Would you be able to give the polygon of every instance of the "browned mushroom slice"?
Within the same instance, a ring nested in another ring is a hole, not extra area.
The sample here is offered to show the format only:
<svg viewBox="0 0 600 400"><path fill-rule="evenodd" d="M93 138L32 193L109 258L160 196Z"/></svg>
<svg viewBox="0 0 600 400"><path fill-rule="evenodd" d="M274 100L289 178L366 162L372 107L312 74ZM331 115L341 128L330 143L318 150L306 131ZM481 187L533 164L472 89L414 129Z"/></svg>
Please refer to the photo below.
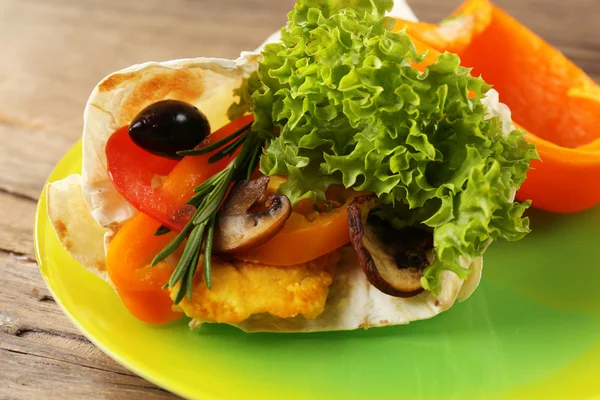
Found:
<svg viewBox="0 0 600 400"><path fill-rule="evenodd" d="M371 195L357 197L349 206L348 214L351 242L356 252L360 264L370 283L382 292L395 297L411 297L423 291L420 281L423 274L423 269L429 265L427 254L433 247L433 236L431 232L415 227L408 227L401 230L396 230L386 221L372 215L371 211L379 208L379 202L376 196Z"/></svg>
<svg viewBox="0 0 600 400"><path fill-rule="evenodd" d="M274 236L284 225L291 213L291 205L288 198L284 195L272 194L265 203L267 185L269 181L269 177L262 177L257 179L240 181L234 186L218 213L215 227L213 248L216 253L229 253L247 249L264 243ZM253 212L251 209L265 205L261 211Z"/></svg>

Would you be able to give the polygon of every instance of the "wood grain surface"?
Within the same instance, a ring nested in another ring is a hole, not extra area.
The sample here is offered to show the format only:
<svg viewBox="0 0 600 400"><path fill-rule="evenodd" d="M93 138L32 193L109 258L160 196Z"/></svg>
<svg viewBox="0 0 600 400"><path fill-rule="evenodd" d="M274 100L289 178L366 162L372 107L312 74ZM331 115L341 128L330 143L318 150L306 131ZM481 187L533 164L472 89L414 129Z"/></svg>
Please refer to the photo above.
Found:
<svg viewBox="0 0 600 400"><path fill-rule="evenodd" d="M81 134L83 107L91 90L101 78L111 72L139 62L201 56L234 58L241 50L252 49L283 24L294 0L51 0L0 0L0 361L0 399L105 399L166 399L175 397L116 364L81 335L62 313L46 289L34 259L32 243L32 229L37 198L51 169ZM570 57L595 79L600 81L600 16L598 0L500 0L496 2ZM436 22L448 14L461 0L408 0L420 19Z"/></svg>

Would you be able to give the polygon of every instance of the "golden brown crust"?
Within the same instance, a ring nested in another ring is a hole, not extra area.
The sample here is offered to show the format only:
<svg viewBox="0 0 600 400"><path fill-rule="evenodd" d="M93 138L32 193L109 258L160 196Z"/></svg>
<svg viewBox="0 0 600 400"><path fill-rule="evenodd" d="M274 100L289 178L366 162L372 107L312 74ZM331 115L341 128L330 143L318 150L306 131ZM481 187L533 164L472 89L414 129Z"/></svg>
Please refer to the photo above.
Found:
<svg viewBox="0 0 600 400"><path fill-rule="evenodd" d="M66 237L67 233L67 228L65 224L62 220L57 220L55 223L54 227L56 232L58 236L61 241Z"/></svg>
<svg viewBox="0 0 600 400"><path fill-rule="evenodd" d="M308 319L314 319L324 311L329 288L333 280L334 271L340 257L338 250L311 262L289 267L280 267L257 264L236 260L224 260L213 256L212 265L213 286L209 291L201 278L196 282L191 301L184 297L179 305L187 315L196 319L209 322L234 323L243 321L255 314L268 313L279 318L290 318L301 315ZM200 271L196 276L202 276Z"/></svg>
<svg viewBox="0 0 600 400"><path fill-rule="evenodd" d="M97 261L95 266L98 271L104 271L106 270L106 266L104 262Z"/></svg>
<svg viewBox="0 0 600 400"><path fill-rule="evenodd" d="M170 99L192 102L200 97L205 89L203 83L203 71L199 68L192 68L190 69L182 69L153 75L150 79L141 82L123 103L119 117L120 124L124 125L130 122L145 107L159 100Z"/></svg>
<svg viewBox="0 0 600 400"><path fill-rule="evenodd" d="M131 93L127 95L122 105L118 119L119 125L124 125L128 123L145 107L159 100L170 99L192 102L201 97L205 90L203 76L203 70L199 68L190 68L188 69L170 70L154 74L147 79L135 72L114 74L109 76L98 85L98 92L108 92L117 89L122 86L131 86L133 82L139 82Z"/></svg>
<svg viewBox="0 0 600 400"><path fill-rule="evenodd" d="M105 92L113 90L117 88L123 84L137 78L137 74L133 72L129 73L124 73L114 74L107 77L98 85L98 90L101 92Z"/></svg>

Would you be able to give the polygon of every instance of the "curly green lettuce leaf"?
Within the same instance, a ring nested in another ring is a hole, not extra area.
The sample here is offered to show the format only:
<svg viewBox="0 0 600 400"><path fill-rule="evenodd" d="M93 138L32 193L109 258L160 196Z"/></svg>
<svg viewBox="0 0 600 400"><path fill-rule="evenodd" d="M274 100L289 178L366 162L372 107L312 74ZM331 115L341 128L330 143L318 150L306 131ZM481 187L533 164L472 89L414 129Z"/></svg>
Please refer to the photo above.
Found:
<svg viewBox="0 0 600 400"><path fill-rule="evenodd" d="M421 223L434 230L435 262L424 272L423 287L437 294L440 290L440 274L447 269L464 279L469 272L459 264L460 257L471 260L482 254L491 239L517 240L528 232L528 220L522 216L528 204L513 204L511 196L523 181L531 159L538 157L534 147L525 141L522 132L503 133L500 118L490 118L482 101L490 87L480 78L472 77L469 69L461 67L458 56L446 52L422 72L414 67L424 59L405 32L392 33L394 21L383 16L392 6L392 0L298 0L282 33L282 41L265 47L259 67L240 90L241 101L236 110L249 110L255 113L254 131L268 139L268 145L261 159L261 170L265 175L286 174L289 181L279 189L294 204L302 199L322 200L329 185L335 184L375 193L381 201L386 216L397 227Z"/></svg>

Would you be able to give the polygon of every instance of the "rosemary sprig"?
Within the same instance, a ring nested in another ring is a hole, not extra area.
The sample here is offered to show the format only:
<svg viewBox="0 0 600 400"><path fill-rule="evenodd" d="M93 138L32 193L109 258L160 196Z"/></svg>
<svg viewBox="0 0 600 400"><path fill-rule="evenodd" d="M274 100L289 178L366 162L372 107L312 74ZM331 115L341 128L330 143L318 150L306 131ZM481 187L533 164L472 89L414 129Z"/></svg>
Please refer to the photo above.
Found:
<svg viewBox="0 0 600 400"><path fill-rule="evenodd" d="M208 288L210 289L212 285L212 267L211 263L213 239L214 235L215 221L216 219L214 214L209 221L209 226L207 234L204 255L204 279Z"/></svg>
<svg viewBox="0 0 600 400"><path fill-rule="evenodd" d="M213 143L209 145L194 149L180 151L176 153L181 156L188 156L203 155L223 146L225 144L240 136L246 134L250 130L252 123L249 123L233 133L224 138Z"/></svg>
<svg viewBox="0 0 600 400"><path fill-rule="evenodd" d="M240 152L228 165L225 169L217 173L195 188L194 194L187 203L197 207L195 213L182 231L178 234L176 238L157 254L151 265L155 265L166 258L179 248L187 237L182 255L174 271L165 287L172 288L179 285L173 302L177 304L186 296L191 299L193 291L193 280L204 246L204 254L203 271L205 283L210 290L212 283L212 271L211 258L213 247L213 239L217 213L227 194L229 187L238 180L248 179L257 167L264 142L258 135L250 131L248 125L223 139L205 147L179 153L186 155L201 155L220 148L218 152L210 158L208 162L215 162L225 157L230 157L241 147ZM154 234L163 234L169 231L166 227L161 226Z"/></svg>
<svg viewBox="0 0 600 400"><path fill-rule="evenodd" d="M239 137L236 141L226 147L221 151L217 153L209 158L209 163L213 163L218 161L227 156L229 156L235 152L244 142L246 138L245 134L244 136Z"/></svg>
<svg viewBox="0 0 600 400"><path fill-rule="evenodd" d="M191 282L191 278L193 278L193 274L190 274L190 270L194 268L197 264L199 255L202 249L202 245L206 224L202 224L194 227L190 235L178 264L169 280L168 285L169 287L173 287L180 281L180 289L177 293L174 301L176 305L182 300L186 293L186 289ZM191 298L191 290L187 297Z"/></svg>
<svg viewBox="0 0 600 400"><path fill-rule="evenodd" d="M244 142L249 131L253 123L249 123L228 136L209 145L194 149L181 151L176 154L183 156L194 156L206 154L223 146L223 148L208 159L209 163L213 163L222 159L235 153ZM154 233L155 236L161 236L171 231L171 229L163 225L161 225ZM186 203L198 208L199 202L203 197L197 194ZM198 192L205 190L203 189L210 190L210 187L206 185L200 185L193 191ZM219 174L214 175L205 182L205 184L212 182L216 179L219 179Z"/></svg>

